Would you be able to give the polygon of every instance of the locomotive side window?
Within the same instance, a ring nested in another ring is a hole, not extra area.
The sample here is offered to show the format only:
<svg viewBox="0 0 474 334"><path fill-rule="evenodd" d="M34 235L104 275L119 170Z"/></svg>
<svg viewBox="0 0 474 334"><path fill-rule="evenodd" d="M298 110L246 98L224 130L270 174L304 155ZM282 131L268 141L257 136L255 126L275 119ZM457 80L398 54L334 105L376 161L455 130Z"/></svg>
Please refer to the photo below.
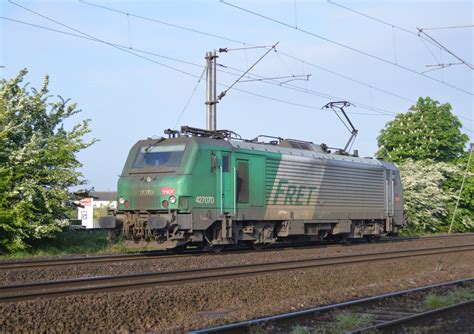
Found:
<svg viewBox="0 0 474 334"><path fill-rule="evenodd" d="M180 166L183 155L185 149L185 145L168 145L166 146L161 146L141 147L138 152L134 162L132 168L141 168L166 167L176 167Z"/></svg>
<svg viewBox="0 0 474 334"><path fill-rule="evenodd" d="M245 203L249 201L249 175L248 162L246 161L238 161L237 166L237 201L241 203L243 202Z"/></svg>
<svg viewBox="0 0 474 334"><path fill-rule="evenodd" d="M211 155L211 172L215 171L217 168L217 158L214 152L212 152Z"/></svg>
<svg viewBox="0 0 474 334"><path fill-rule="evenodd" d="M222 166L223 172L229 172L230 159L229 155L224 155L222 158Z"/></svg>

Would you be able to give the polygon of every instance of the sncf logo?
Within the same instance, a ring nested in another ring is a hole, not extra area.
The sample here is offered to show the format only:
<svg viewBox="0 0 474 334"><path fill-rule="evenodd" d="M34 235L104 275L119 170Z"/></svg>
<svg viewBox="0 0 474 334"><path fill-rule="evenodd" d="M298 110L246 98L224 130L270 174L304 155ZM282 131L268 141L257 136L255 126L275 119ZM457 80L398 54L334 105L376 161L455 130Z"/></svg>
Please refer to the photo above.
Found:
<svg viewBox="0 0 474 334"><path fill-rule="evenodd" d="M160 191L161 195L174 195L175 193L175 189L170 187L160 187Z"/></svg>

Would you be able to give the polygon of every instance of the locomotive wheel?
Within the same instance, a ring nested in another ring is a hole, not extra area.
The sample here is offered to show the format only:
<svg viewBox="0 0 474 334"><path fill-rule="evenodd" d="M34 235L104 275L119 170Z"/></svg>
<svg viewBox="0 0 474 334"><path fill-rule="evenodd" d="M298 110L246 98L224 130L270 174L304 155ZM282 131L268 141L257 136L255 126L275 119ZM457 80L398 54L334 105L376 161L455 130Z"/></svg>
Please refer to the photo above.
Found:
<svg viewBox="0 0 474 334"><path fill-rule="evenodd" d="M175 247L174 249L173 247L173 251L179 254L184 253L187 248L187 244L186 243L181 245Z"/></svg>
<svg viewBox="0 0 474 334"><path fill-rule="evenodd" d="M256 243L252 242L251 245L252 248L257 251L261 250L265 248L266 248L267 245L263 243Z"/></svg>
<svg viewBox="0 0 474 334"><path fill-rule="evenodd" d="M215 254L221 253L225 248L225 246L223 245L210 245L205 249L208 251Z"/></svg>
<svg viewBox="0 0 474 334"><path fill-rule="evenodd" d="M370 237L366 237L366 240L370 243L375 243L379 241L380 240L380 236L368 236Z"/></svg>

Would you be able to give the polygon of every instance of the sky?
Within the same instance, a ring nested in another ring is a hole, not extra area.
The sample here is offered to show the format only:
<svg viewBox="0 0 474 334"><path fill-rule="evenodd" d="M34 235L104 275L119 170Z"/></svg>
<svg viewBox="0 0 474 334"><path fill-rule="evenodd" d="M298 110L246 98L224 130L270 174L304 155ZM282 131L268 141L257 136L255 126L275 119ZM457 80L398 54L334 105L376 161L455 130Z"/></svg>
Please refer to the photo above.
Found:
<svg viewBox="0 0 474 334"><path fill-rule="evenodd" d="M33 87L39 87L45 74L50 75L50 92L76 102L82 111L65 123L69 128L83 119L90 119L92 132L86 138L100 141L78 154L87 186L101 191L114 190L130 148L137 140L164 135L162 130L183 126L205 127L205 78L199 81L205 62L205 52L221 48L238 49L279 44L251 69L250 74L235 85L217 105L217 127L234 130L244 138L253 138L261 134L325 143L331 147L343 147L350 135L335 113L321 107L330 101L347 100L355 105L346 109L352 122L359 132L353 148L362 156L373 156L377 149L377 137L382 128L399 113L407 112L419 97L429 96L443 103L450 102L454 114L460 117L464 131L474 142L474 88L473 71L464 64L438 68L426 65L458 63L458 59L431 43L426 35L418 36L418 27L467 63L474 64L474 28L427 29L474 24L474 5L473 1L250 1L235 0L217 1L37 1L13 0L18 6L6 0L0 0L0 77L13 78L23 67L29 70L26 80ZM268 50L262 47L218 53L218 93L224 90Z"/></svg>

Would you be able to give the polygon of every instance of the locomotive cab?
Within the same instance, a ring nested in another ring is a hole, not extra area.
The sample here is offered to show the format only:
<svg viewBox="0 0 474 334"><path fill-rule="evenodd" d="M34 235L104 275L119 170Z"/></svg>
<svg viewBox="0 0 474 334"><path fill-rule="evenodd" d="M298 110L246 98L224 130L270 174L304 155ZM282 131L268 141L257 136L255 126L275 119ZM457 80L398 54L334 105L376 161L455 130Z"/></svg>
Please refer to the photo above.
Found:
<svg viewBox="0 0 474 334"><path fill-rule="evenodd" d="M140 244L152 241L169 241L172 233L179 233L180 228L189 229L191 223L185 213L189 212L188 203L189 192L188 187L188 179L195 155L195 146L189 139L185 138L155 139L150 139L139 141L132 147L118 182L117 193L118 206L114 216L102 217L100 223L101 227L117 227L121 228L126 239L135 241ZM176 247L180 242L170 242L165 248ZM178 212L183 214L178 218Z"/></svg>

